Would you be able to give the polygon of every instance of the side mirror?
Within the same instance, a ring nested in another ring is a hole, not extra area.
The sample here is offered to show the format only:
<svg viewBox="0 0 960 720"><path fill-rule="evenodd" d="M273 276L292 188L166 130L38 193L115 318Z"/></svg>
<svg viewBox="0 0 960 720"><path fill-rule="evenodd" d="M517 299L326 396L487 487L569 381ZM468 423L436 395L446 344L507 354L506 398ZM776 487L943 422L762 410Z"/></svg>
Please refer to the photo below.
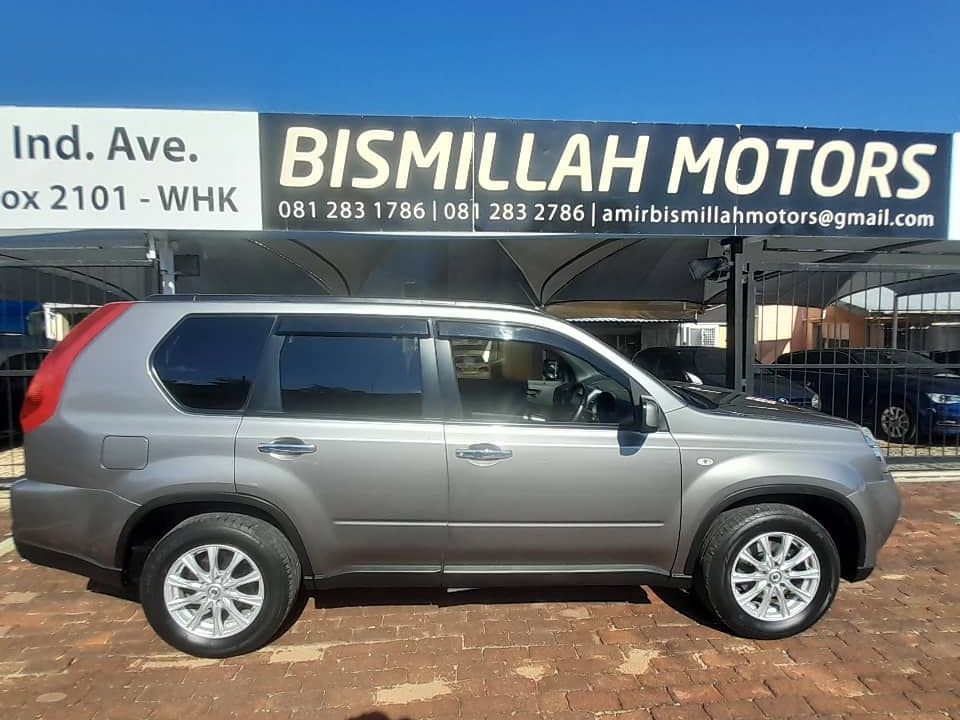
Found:
<svg viewBox="0 0 960 720"><path fill-rule="evenodd" d="M653 400L649 398L642 397L638 400L637 409L637 417L640 427L640 431L646 433L659 431L661 423L661 411L658 404Z"/></svg>
<svg viewBox="0 0 960 720"><path fill-rule="evenodd" d="M688 382L692 384L699 385L704 385L702 378L695 374L691 372L687 371L686 373Z"/></svg>

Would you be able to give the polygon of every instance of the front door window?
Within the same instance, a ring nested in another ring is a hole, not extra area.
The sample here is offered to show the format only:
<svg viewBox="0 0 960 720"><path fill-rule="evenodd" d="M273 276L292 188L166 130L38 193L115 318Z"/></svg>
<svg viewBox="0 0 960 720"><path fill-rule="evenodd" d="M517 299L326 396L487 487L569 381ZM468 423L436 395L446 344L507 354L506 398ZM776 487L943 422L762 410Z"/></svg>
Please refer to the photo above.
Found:
<svg viewBox="0 0 960 720"><path fill-rule="evenodd" d="M633 406L629 390L622 384L597 369L589 362L565 350L542 343L511 339L493 339L456 337L450 340L464 421L501 423L620 424L633 419Z"/></svg>

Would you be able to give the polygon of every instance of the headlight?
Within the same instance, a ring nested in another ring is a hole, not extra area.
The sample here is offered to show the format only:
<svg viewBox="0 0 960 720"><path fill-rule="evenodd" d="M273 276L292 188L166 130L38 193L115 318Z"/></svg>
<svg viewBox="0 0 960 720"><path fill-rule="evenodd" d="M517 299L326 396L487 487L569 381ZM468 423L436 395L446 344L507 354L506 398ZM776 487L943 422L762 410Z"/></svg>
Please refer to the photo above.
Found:
<svg viewBox="0 0 960 720"><path fill-rule="evenodd" d="M811 399L811 406L813 409L820 410L822 405L820 396L818 394L814 393Z"/></svg>
<svg viewBox="0 0 960 720"><path fill-rule="evenodd" d="M873 454L877 457L878 460L883 461L883 453L876 439L868 428L864 427L860 427L865 441L869 447L873 450Z"/></svg>
<svg viewBox="0 0 960 720"><path fill-rule="evenodd" d="M960 403L960 395L937 393L925 393L930 401L935 404L951 404Z"/></svg>

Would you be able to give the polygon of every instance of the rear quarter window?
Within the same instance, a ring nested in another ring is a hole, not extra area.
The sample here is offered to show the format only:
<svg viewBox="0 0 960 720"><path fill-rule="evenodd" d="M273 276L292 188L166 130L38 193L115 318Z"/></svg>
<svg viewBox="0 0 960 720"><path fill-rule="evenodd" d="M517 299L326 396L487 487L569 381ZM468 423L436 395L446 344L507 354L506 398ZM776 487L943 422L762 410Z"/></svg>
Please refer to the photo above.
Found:
<svg viewBox="0 0 960 720"><path fill-rule="evenodd" d="M198 411L228 412L242 410L245 406L255 377L266 340L274 322L273 316L191 316L183 320L160 342L153 355L153 367L160 382L173 398L185 408Z"/></svg>

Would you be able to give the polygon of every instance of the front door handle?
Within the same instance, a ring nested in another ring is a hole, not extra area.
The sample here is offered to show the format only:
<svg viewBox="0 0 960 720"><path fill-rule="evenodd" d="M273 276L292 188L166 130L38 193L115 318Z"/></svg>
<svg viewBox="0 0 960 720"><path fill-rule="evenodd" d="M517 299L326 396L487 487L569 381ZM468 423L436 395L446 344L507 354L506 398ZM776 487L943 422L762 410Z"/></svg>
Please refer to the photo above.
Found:
<svg viewBox="0 0 960 720"><path fill-rule="evenodd" d="M513 457L513 452L510 450L505 450L495 445L489 444L478 444L472 445L467 448L459 448L455 452L457 458L475 461L496 461L509 459Z"/></svg>
<svg viewBox="0 0 960 720"><path fill-rule="evenodd" d="M307 443L297 438L279 438L271 442L258 444L258 451L265 454L287 456L297 456L316 452L316 445Z"/></svg>

